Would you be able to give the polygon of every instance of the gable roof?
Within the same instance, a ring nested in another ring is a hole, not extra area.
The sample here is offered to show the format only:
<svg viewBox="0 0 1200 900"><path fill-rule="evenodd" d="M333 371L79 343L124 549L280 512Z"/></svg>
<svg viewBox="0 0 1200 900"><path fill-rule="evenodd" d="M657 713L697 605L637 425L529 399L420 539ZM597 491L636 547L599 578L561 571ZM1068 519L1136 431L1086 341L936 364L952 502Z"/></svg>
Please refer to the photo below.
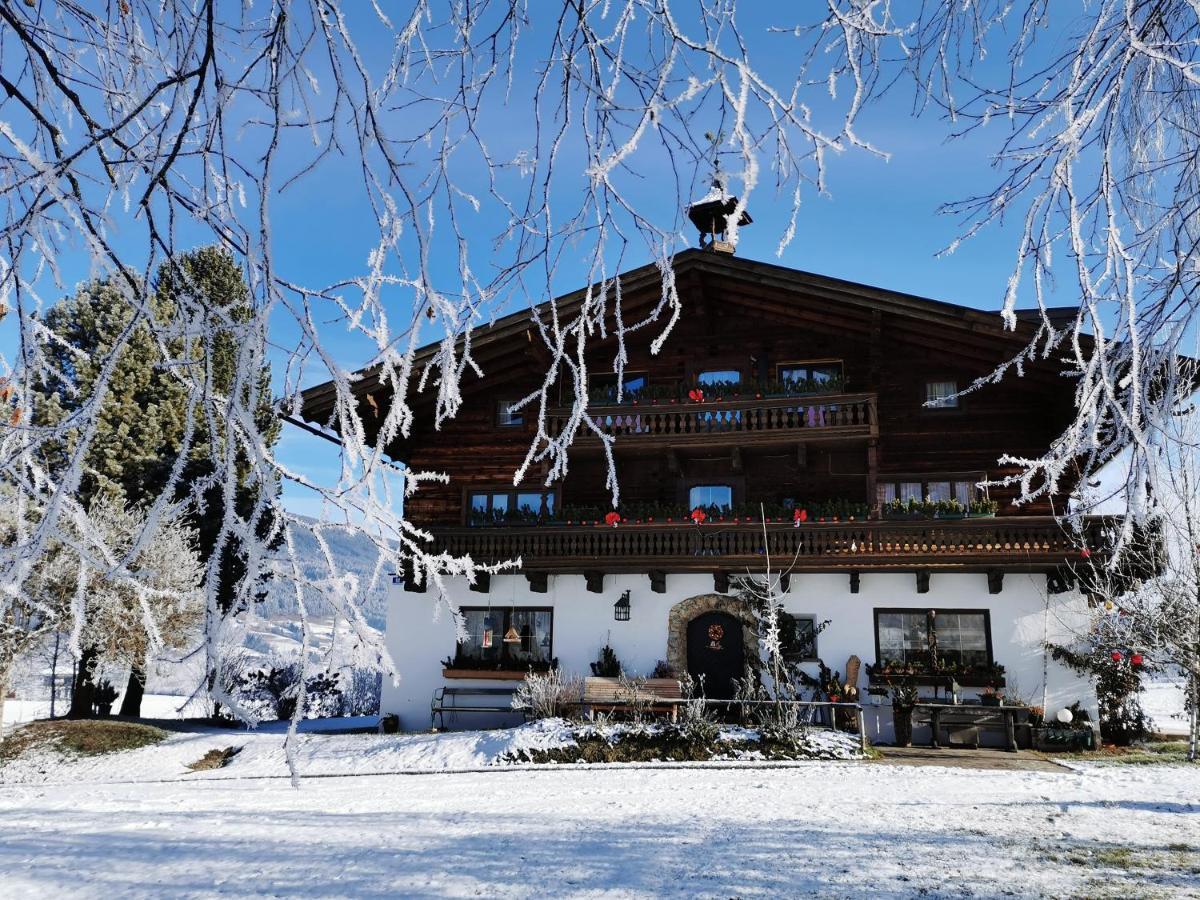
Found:
<svg viewBox="0 0 1200 900"><path fill-rule="evenodd" d="M947 329L992 340L1004 351L1014 355L1034 337L1041 317L1036 310L1018 311L1016 330L1009 330L997 313L731 255L693 248L678 253L672 263L681 294L702 275L716 276L755 290L787 294L791 304L802 300L831 303L868 319L876 315L899 317L933 326L932 334L944 340ZM523 337L534 328L534 310L526 308L474 329L471 338L472 354L478 359ZM648 264L618 275L623 299L642 295L641 306L648 298L659 299L662 274L657 264ZM304 419L324 424L330 418L335 394L332 381L302 391ZM586 287L555 298L559 316L569 323L588 294ZM362 370L353 390L358 397L380 389L378 365ZM441 341L426 344L415 353L414 371L431 361ZM1050 319L1056 326L1075 317L1076 307L1049 308ZM535 308L543 312L549 308L549 301Z"/></svg>

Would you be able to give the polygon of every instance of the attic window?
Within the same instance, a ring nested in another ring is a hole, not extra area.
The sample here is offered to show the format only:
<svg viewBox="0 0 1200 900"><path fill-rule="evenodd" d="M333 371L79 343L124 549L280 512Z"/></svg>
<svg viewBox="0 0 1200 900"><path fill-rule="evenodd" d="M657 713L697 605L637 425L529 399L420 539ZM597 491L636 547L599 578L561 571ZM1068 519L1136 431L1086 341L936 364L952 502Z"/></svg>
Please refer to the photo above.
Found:
<svg viewBox="0 0 1200 900"><path fill-rule="evenodd" d="M958 384L956 380L926 381L925 401L930 407L940 409L951 409L958 408L959 404L957 395L958 391Z"/></svg>
<svg viewBox="0 0 1200 900"><path fill-rule="evenodd" d="M524 416L522 411L515 411L511 409L512 404L517 402L512 400L501 400L497 402L496 422L498 426L508 427L511 426L519 426L524 424Z"/></svg>

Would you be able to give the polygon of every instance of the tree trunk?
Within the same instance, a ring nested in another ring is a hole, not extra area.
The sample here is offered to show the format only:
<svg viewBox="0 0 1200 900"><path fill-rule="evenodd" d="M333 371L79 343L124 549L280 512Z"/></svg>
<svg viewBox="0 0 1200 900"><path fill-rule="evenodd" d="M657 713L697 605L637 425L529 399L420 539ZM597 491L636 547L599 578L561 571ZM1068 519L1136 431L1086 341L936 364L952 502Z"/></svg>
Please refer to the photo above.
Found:
<svg viewBox="0 0 1200 900"><path fill-rule="evenodd" d="M4 733L3 718L6 696L8 690L9 672L8 666L4 666L0 668L0 741L3 741Z"/></svg>
<svg viewBox="0 0 1200 900"><path fill-rule="evenodd" d="M145 688L146 675L144 670L140 665L132 665L127 685L118 715L124 717L132 717L137 718L141 716L141 709Z"/></svg>
<svg viewBox="0 0 1200 900"><path fill-rule="evenodd" d="M54 638L54 647L52 656L51 675L51 679L50 718L55 718L56 714L57 690L57 665L60 653L60 648L61 632L56 631Z"/></svg>
<svg viewBox="0 0 1200 900"><path fill-rule="evenodd" d="M94 706L95 686L92 669L96 659L97 653L93 648L85 648L82 652L77 667L71 704L66 717L72 719L85 719L94 717Z"/></svg>
<svg viewBox="0 0 1200 900"><path fill-rule="evenodd" d="M1200 709L1200 674L1193 670L1189 675L1190 708L1189 713L1189 737L1188 760L1194 762L1200 761Z"/></svg>

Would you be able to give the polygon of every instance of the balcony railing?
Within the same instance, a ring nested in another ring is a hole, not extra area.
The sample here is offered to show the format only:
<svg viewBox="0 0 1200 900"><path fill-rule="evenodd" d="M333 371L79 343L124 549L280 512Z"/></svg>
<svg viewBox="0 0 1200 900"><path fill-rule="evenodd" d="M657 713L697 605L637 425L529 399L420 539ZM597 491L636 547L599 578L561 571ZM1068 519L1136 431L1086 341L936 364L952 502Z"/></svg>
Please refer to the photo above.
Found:
<svg viewBox="0 0 1200 900"><path fill-rule="evenodd" d="M833 524L767 525L765 535L761 524L570 526L471 528L433 528L437 549L456 555L468 555L478 562L496 562L521 558L525 571L643 571L650 567L676 571L752 568L762 567L768 549L774 566L781 569L793 564L795 570L894 568L912 565L946 568L1008 566L1041 570L1080 559L1078 546L1053 517L1008 517L971 520L907 522L881 521Z"/></svg>
<svg viewBox="0 0 1200 900"><path fill-rule="evenodd" d="M765 442L795 437L804 440L817 437L872 436L877 434L876 394L830 394L818 396L723 400L694 403L645 403L589 407L588 414L600 432L637 445L658 441L674 444L707 443L734 436L742 443ZM552 437L561 434L570 417L569 411L559 409L550 414L548 424ZM594 432L584 422L577 431L577 441L595 440Z"/></svg>

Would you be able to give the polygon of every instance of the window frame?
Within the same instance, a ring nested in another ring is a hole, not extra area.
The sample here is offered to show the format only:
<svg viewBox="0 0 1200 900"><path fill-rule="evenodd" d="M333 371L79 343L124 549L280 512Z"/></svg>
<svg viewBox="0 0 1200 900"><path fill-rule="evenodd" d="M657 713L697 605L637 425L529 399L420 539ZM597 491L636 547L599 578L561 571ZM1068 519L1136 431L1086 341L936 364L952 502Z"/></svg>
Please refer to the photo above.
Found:
<svg viewBox="0 0 1200 900"><path fill-rule="evenodd" d="M537 489L533 490L527 489L515 488L510 484L491 486L464 486L462 493L462 524L467 527L478 527L472 525L473 499L475 495L484 494L488 496L488 512L493 509L493 496L499 494L507 495L510 509L516 509L516 498L522 494L537 493L545 497L551 495L555 513L561 510L561 492L558 487ZM550 516L556 514L551 511Z"/></svg>
<svg viewBox="0 0 1200 900"><path fill-rule="evenodd" d="M698 505L691 502L691 492L698 488L704 488L721 487L729 489L730 499L728 510L732 511L737 505L737 486L730 481L711 479L705 479L686 484L686 503L689 510L695 509ZM712 504L704 504L707 506Z"/></svg>
<svg viewBox="0 0 1200 900"><path fill-rule="evenodd" d="M927 615L931 610L936 614L935 619L944 615L982 615L986 645L987 667L995 667L995 662L990 615L990 610L977 608L905 607L875 607L873 611L873 621L876 665L882 664L882 659L880 643L880 616L888 614L912 613L923 613Z"/></svg>
<svg viewBox="0 0 1200 900"><path fill-rule="evenodd" d="M496 662L501 663L509 661L509 645L503 642L503 636L510 624L512 613L517 612L548 613L550 617L550 645L546 653L544 662L548 662L554 659L554 607L542 605L536 606L460 606L459 611L464 615L469 612L490 612L501 617L501 627L497 629L500 654ZM454 653L451 658L458 664L461 641L455 640L454 645Z"/></svg>
<svg viewBox="0 0 1200 900"><path fill-rule="evenodd" d="M788 660L790 662L803 664L816 662L820 661L819 648L818 643L820 634L817 630L818 618L815 614L807 613L798 613L786 612L798 628L800 622L805 621L811 623L811 654Z"/></svg>

